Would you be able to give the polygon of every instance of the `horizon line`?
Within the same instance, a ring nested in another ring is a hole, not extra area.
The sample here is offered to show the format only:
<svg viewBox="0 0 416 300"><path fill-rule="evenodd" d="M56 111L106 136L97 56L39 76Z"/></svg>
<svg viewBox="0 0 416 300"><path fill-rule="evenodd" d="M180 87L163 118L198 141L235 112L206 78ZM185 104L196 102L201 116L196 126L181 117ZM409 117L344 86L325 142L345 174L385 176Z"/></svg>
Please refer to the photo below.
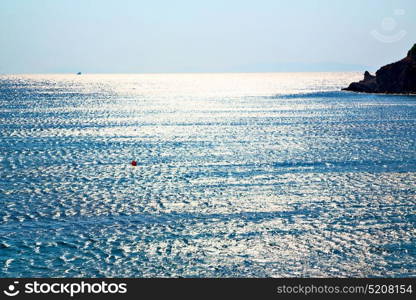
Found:
<svg viewBox="0 0 416 300"><path fill-rule="evenodd" d="M178 71L154 72L84 72L80 71L76 72L38 72L28 73L24 72L8 73L4 73L0 72L0 75L72 75L70 74L79 76L86 75L96 75L115 74L113 75L122 74L183 74L222 74L226 73L231 74L254 74L277 73L347 73L366 72L366 68L361 70L349 70L345 71L341 70L314 71L308 70L310 71L192 71L182 72ZM76 73L81 72L81 75Z"/></svg>

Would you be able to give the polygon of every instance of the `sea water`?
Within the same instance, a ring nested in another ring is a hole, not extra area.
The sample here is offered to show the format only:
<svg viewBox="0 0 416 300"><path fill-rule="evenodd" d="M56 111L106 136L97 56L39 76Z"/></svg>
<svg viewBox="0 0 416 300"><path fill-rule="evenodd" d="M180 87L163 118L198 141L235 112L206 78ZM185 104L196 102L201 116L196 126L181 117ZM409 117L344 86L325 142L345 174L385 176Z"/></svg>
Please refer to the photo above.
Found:
<svg viewBox="0 0 416 300"><path fill-rule="evenodd" d="M190 74L0 75L0 277L287 277L416 276L416 96L358 94L339 91L351 82L362 77L359 73L255 73L249 74ZM137 167L131 165L132 159L137 161Z"/></svg>

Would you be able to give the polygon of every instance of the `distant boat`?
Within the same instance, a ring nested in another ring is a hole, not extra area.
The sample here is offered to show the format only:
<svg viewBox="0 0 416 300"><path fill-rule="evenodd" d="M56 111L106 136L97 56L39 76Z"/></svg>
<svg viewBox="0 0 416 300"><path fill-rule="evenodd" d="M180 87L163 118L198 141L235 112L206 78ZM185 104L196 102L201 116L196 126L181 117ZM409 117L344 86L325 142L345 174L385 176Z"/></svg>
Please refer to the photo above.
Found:
<svg viewBox="0 0 416 300"><path fill-rule="evenodd" d="M81 72L77 72L77 75L81 75L82 73Z"/></svg>

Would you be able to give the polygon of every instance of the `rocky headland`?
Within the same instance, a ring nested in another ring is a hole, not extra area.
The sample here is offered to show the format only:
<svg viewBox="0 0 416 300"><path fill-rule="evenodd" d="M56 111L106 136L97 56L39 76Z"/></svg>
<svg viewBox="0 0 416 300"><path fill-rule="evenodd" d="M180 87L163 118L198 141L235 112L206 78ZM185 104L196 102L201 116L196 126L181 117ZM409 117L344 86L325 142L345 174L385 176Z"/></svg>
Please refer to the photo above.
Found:
<svg viewBox="0 0 416 300"><path fill-rule="evenodd" d="M416 43L408 52L407 56L399 61L387 65L380 68L375 74L375 76L366 71L364 74L364 79L358 82L351 83L348 87L342 90L369 93L383 93L406 94L416 94Z"/></svg>

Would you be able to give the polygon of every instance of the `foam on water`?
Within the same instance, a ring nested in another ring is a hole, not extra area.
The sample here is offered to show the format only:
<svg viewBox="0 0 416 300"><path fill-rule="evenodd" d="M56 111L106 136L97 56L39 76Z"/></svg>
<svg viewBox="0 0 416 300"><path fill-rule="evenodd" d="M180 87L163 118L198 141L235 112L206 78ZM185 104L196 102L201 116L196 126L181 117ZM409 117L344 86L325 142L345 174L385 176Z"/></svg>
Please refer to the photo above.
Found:
<svg viewBox="0 0 416 300"><path fill-rule="evenodd" d="M361 77L356 73L270 73L266 74L152 74L130 75L0 75L0 277L120 276L211 276L230 277L261 276L416 276L416 98L409 96L368 95L340 92L340 88ZM136 168L129 164L134 158L139 163Z"/></svg>

